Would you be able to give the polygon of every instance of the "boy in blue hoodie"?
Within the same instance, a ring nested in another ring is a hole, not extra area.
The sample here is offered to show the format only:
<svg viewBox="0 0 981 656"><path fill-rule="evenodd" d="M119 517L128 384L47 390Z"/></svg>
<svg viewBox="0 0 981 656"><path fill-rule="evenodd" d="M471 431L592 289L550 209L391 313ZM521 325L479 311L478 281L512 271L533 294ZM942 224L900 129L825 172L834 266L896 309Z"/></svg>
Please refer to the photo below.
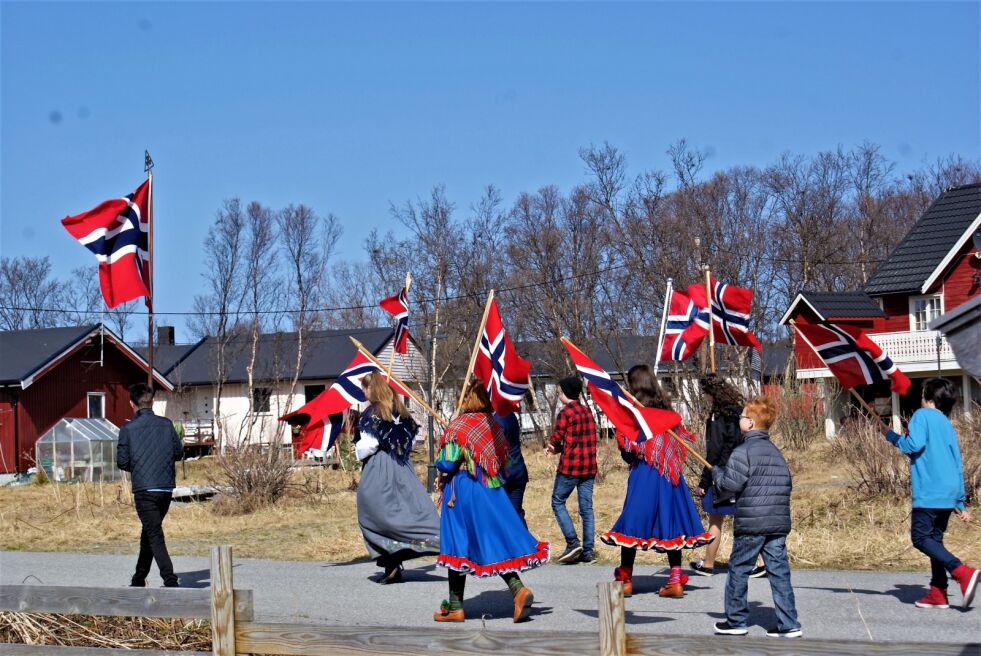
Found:
<svg viewBox="0 0 981 656"><path fill-rule="evenodd" d="M966 522L970 517L964 506L966 500L960 452L956 433L948 418L957 398L956 389L952 382L943 378L934 378L924 382L921 406L909 420L907 435L900 435L883 427L882 431L887 440L910 457L912 492L911 536L913 546L930 558L932 575L928 593L914 604L921 608L949 608L947 593L948 571L960 585L962 593L962 607L971 607L981 572L964 564L944 547L943 539L951 513Z"/></svg>

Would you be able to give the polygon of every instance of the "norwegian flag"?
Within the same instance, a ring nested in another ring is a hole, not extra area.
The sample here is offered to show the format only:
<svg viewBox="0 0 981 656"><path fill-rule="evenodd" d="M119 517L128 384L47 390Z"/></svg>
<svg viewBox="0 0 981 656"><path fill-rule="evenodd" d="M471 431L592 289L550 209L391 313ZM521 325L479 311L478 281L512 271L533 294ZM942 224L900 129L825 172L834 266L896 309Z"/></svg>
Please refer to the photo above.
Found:
<svg viewBox="0 0 981 656"><path fill-rule="evenodd" d="M845 389L853 388L858 385L879 383L887 380L891 380L891 390L900 395L906 395L912 383L896 366L888 355L859 328L829 324L818 325L804 324L793 324Z"/></svg>
<svg viewBox="0 0 981 656"><path fill-rule="evenodd" d="M152 306L150 291L150 264L148 248L150 183L149 179L126 197L105 201L90 211L63 218L62 224L74 238L96 255L99 265L100 286L107 308L113 308L125 302L142 296L146 298L147 308Z"/></svg>
<svg viewBox="0 0 981 656"><path fill-rule="evenodd" d="M761 346L754 334L749 330L749 324L752 300L752 293L751 289L737 287L719 282L710 276L710 284L712 292L712 320L716 342L733 345L748 346L761 351ZM708 330L708 317L705 286L696 284L688 287L687 294L701 311L695 321Z"/></svg>
<svg viewBox="0 0 981 656"><path fill-rule="evenodd" d="M302 455L311 450L319 451L325 453L331 450L341 432L347 412L331 414L313 424L308 423L302 431L302 438L297 452Z"/></svg>
<svg viewBox="0 0 981 656"><path fill-rule="evenodd" d="M331 386L312 400L298 409L279 418L282 422L301 415L308 415L306 422L308 430L320 423L323 431L323 422L329 415L341 413L354 405L368 402L361 387L362 380L367 374L375 372L384 374L383 369L359 351L347 367L337 378ZM406 396L410 394L392 378L387 381L396 394Z"/></svg>
<svg viewBox="0 0 981 656"><path fill-rule="evenodd" d="M659 356L660 361L683 361L697 351L707 333L707 329L696 321L698 310L691 298L673 289L669 306L667 320L665 326L664 339Z"/></svg>
<svg viewBox="0 0 981 656"><path fill-rule="evenodd" d="M492 298L483 332L480 339L479 349L474 364L474 373L483 383L488 392L495 412L501 415L507 415L517 410L529 386L530 362L519 357L512 343L503 327L496 300Z"/></svg>
<svg viewBox="0 0 981 656"><path fill-rule="evenodd" d="M407 290L403 287L397 295L385 298L379 302L380 307L390 313L396 320L396 325L394 343L394 348L397 353L404 354L407 352L407 344L409 335Z"/></svg>
<svg viewBox="0 0 981 656"><path fill-rule="evenodd" d="M563 343L566 347L579 373L585 380L591 396L619 433L641 445L655 436L681 424L682 417L673 411L644 407L629 397L610 375L568 340L563 338Z"/></svg>

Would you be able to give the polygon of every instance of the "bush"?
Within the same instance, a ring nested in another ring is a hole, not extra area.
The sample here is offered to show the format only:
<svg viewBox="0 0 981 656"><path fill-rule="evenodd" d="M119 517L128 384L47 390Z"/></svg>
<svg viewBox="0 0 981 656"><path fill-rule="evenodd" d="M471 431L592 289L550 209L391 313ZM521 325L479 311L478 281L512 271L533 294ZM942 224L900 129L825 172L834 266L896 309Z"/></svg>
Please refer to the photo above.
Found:
<svg viewBox="0 0 981 656"><path fill-rule="evenodd" d="M283 495L289 483L292 464L292 456L280 447L264 445L249 445L233 448L226 448L225 453L215 457L215 469L208 475L212 482L222 488L213 505L213 512L222 515L247 514L279 500Z"/></svg>
<svg viewBox="0 0 981 656"><path fill-rule="evenodd" d="M805 387L796 381L788 379L774 395L779 403L780 413L770 431L774 441L780 448L795 451L805 451L816 438L824 436L824 417L823 402L817 390L812 387Z"/></svg>

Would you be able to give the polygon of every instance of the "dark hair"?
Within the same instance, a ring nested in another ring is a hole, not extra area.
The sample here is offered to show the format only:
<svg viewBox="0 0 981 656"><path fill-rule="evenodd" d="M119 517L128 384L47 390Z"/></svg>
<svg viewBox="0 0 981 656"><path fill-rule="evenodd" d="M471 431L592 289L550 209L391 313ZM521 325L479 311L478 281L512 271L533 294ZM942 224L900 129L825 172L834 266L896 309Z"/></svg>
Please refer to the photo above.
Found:
<svg viewBox="0 0 981 656"><path fill-rule="evenodd" d="M129 396L132 403L140 408L151 408L155 390L145 383L137 383L129 386Z"/></svg>
<svg viewBox="0 0 981 656"><path fill-rule="evenodd" d="M948 379L940 377L936 377L928 380L923 383L922 394L923 401L933 402L937 410L941 411L945 416L949 416L953 408L957 401L957 397L955 385Z"/></svg>
<svg viewBox="0 0 981 656"><path fill-rule="evenodd" d="M627 381L631 392L641 404L647 407L668 410L672 410L670 399L662 389L653 373L646 363L632 366L627 375Z"/></svg>
<svg viewBox="0 0 981 656"><path fill-rule="evenodd" d="M571 400L578 400L582 391L582 381L576 376L570 376L564 378L559 381L559 386L565 396Z"/></svg>
<svg viewBox="0 0 981 656"><path fill-rule="evenodd" d="M702 392L711 396L713 400L713 410L723 414L738 415L744 403L744 398L738 390L720 376L714 373L710 373L699 380L699 387Z"/></svg>

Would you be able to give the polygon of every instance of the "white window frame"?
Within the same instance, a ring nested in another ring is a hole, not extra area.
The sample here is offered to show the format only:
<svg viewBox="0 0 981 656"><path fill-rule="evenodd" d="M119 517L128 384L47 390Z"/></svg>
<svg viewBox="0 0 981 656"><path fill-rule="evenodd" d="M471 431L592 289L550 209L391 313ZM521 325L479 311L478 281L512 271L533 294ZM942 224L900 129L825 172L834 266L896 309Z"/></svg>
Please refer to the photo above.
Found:
<svg viewBox="0 0 981 656"><path fill-rule="evenodd" d="M86 399L86 416L89 418L106 418L106 394L103 392L88 392ZM92 417L91 412L91 401L92 397L96 397L100 399L101 411L101 416L97 417Z"/></svg>
<svg viewBox="0 0 981 656"><path fill-rule="evenodd" d="M926 331L930 329L926 326L934 319L944 313L944 301L943 294L929 294L925 295L910 296L908 299L909 317L909 323L910 331L915 332ZM916 319L916 311L915 306L918 301L931 301L934 299L939 299L939 313L933 316L928 316L926 323L922 328L917 328Z"/></svg>

